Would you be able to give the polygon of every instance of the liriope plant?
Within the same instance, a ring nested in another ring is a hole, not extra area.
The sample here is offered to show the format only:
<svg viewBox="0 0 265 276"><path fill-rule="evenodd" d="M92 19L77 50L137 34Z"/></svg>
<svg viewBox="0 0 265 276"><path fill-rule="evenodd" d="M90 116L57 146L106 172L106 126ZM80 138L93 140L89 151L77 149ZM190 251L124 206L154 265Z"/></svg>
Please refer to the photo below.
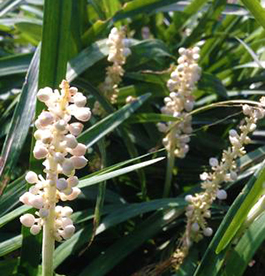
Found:
<svg viewBox="0 0 265 276"><path fill-rule="evenodd" d="M180 158L184 158L189 150L189 146L190 136L193 130L192 127L192 116L188 113L192 111L195 103L194 97L192 94L196 87L196 84L200 77L201 73L201 69L198 64L200 48L196 46L188 49L180 48L179 51L180 56L178 59L178 64L175 70L171 74L170 78L167 83L167 86L170 92L169 96L164 98L165 106L161 107L161 112L167 115L171 115L177 119L177 122L159 123L157 125L159 131L166 134L163 139L163 143L168 153L168 161L167 172L164 191L164 196L168 196L171 180L172 171L174 164L175 157Z"/></svg>
<svg viewBox="0 0 265 276"><path fill-rule="evenodd" d="M118 92L119 94L118 86L121 81L124 74L124 70L122 66L125 64L127 56L131 55L130 44L130 40L126 38L125 29L123 28L119 29L115 27L112 28L107 40L107 45L109 48L109 54L107 60L113 64L106 68L106 76L104 82L99 85L99 90L104 97L112 104L114 104L117 102ZM93 114L100 116L104 115L104 111L102 107L98 101L96 101L93 110Z"/></svg>
<svg viewBox="0 0 265 276"><path fill-rule="evenodd" d="M23 225L30 228L30 232L36 236L43 228L42 259L43 276L48 276L53 275L53 254L55 245L55 241L61 241L71 238L76 230L70 217L73 211L71 207L57 205L60 199L62 201L74 200L80 193L80 189L76 187L79 181L77 176L75 176L75 170L80 169L86 166L87 160L84 156L87 149L85 145L77 142L76 137L83 131L83 124L79 122L71 122L73 116L79 121L84 122L89 120L91 116L90 108L86 107L86 97L74 87L70 87L67 81L63 80L60 86L61 90L53 90L48 87L38 90L37 98L47 106L47 111L42 111L35 122L36 130L34 134L36 141L33 151L34 157L39 160L44 160L43 164L44 168L44 174L37 175L34 171L29 171L26 175L26 181L32 185L29 190L20 197L20 201L26 205L31 206L37 210L34 214L28 213L21 216L20 220Z"/></svg>
<svg viewBox="0 0 265 276"><path fill-rule="evenodd" d="M179 241L178 246L170 258L156 265L145 268L140 272L135 274L135 276L149 275L151 276L160 275L167 270L172 268L176 271L178 271L188 255L193 243L197 243L204 237L210 237L213 233L213 229L208 226L207 220L211 218L211 208L213 203L216 199L223 200L227 199L227 193L222 187L223 183L237 180L237 170L236 159L246 154L245 146L251 142L249 135L256 129L258 120L264 118L265 114L265 99L263 96L257 106L250 106L245 103L242 107L243 113L245 116L245 123L240 125L238 128L240 130L232 129L229 132L229 140L231 145L225 150L223 152L220 160L214 157L209 159L209 164L211 167L211 171L203 172L200 176L201 182L201 192L195 193L194 195L188 194L185 198L188 204L185 211L186 221L185 231ZM264 194L253 207L249 213L243 226L246 227L258 217L264 211Z"/></svg>

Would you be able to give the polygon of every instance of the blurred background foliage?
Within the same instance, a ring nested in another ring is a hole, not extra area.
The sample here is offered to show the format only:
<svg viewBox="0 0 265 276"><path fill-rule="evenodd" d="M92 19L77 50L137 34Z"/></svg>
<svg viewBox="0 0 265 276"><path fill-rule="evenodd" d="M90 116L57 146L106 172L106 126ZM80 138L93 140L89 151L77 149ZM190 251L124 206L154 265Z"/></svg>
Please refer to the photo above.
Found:
<svg viewBox="0 0 265 276"><path fill-rule="evenodd" d="M264 94L264 68L265 64L264 45L265 12L262 7L264 1L200 0L187 1L167 0L46 0L44 5L44 0L4 0L0 5L0 143L1 150L0 165L0 228L0 275L39 275L41 236L33 237L20 225L18 217L29 208L21 205L18 198L27 189L23 174L30 168L35 168L41 173L41 165L30 157L33 118L44 108L36 100L37 87L50 86L56 88L64 76L87 96L90 108L97 99L109 115L104 119L93 117L92 128L88 123L86 132L78 139L91 147L88 154L89 166L80 172L82 195L72 205L75 211L73 218L78 232L69 240L58 245L55 254L55 270L58 275L124 276L131 275L146 266L166 260L171 256L185 227L184 210L186 204L182 197L187 191L191 193L199 190L199 174L209 169L208 160L212 156L220 157L222 150L228 146L228 131L239 124L243 118L239 104L231 100L257 100ZM264 215L254 222L237 244L231 243L220 253L216 254L215 249L227 228L248 196L252 183L263 182L262 174L265 149L264 142L264 121L253 134L251 145L247 145L248 155L238 160L240 179L226 186L229 196L225 202L216 202L210 224L217 233L210 245L211 238L207 238L195 245L178 273L169 268L163 275L264 275ZM190 47L199 43L201 50L200 64L203 73L195 92L196 104L193 116L193 130L189 153L186 158L176 160L173 172L173 179L169 198L162 198L166 171L166 154L161 142L163 137L156 127L156 122L168 120L160 112L164 97L169 94L166 84L172 67L177 61L179 47ZM127 35L132 40L131 53L127 60L117 105L112 107L100 94L97 87L104 80L108 51L106 40L112 26L120 27L125 26ZM229 209L236 197L247 184L243 198ZM137 101L124 107L126 96L138 96ZM223 219L228 209L231 213ZM249 208L256 202L250 202Z"/></svg>

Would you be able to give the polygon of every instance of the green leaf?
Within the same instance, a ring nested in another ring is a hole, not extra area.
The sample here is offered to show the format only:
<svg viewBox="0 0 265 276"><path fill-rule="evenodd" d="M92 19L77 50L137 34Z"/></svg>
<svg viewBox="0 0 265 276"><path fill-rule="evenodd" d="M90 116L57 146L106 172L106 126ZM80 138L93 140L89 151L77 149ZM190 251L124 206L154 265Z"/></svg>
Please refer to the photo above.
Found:
<svg viewBox="0 0 265 276"><path fill-rule="evenodd" d="M0 59L0 76L4 76L16 74L26 73L28 69L30 62L32 59L32 55L30 54L20 54L18 55L13 55L1 58Z"/></svg>
<svg viewBox="0 0 265 276"><path fill-rule="evenodd" d="M70 41L70 28L71 16L72 0L59 0L55 1L51 0L45 0L43 25L42 40L41 54L40 65L39 88L43 87L48 86L52 88L57 88L61 82L65 77L66 73L66 67L69 56L68 55L68 49Z"/></svg>
<svg viewBox="0 0 265 276"><path fill-rule="evenodd" d="M240 239L238 243L234 249L230 253L229 251L229 256L226 263L225 270L225 275L234 276L241 276L244 272L255 253L264 240L265 238L264 234L265 228L265 214L263 213L252 223L245 233Z"/></svg>
<svg viewBox="0 0 265 276"><path fill-rule="evenodd" d="M241 1L244 5L251 13L259 24L265 29L265 11L260 4L258 0L243 0Z"/></svg>
<svg viewBox="0 0 265 276"><path fill-rule="evenodd" d="M29 70L26 77L26 80L23 86L19 102L16 107L12 120L11 127L6 138L1 154L0 174L2 182L0 185L0 194L2 193L6 185L9 180L7 175L14 167L20 154L27 136L28 130L32 121L34 114L36 101L37 85L38 80L39 58L39 47L35 53L30 65Z"/></svg>
<svg viewBox="0 0 265 276"><path fill-rule="evenodd" d="M222 266L224 261L224 257L228 249L227 245L231 240L234 236L241 225L243 223L248 212L255 203L259 193L261 192L260 189L264 180L262 180L265 171L262 166L251 178L246 185L243 190L238 196L229 209L206 251L204 255L201 263L198 267L194 275L195 276L200 276L209 275L213 276L217 275ZM236 221L239 223L238 227L235 223ZM238 216L242 214L242 218ZM250 204L248 207L246 203Z"/></svg>
<svg viewBox="0 0 265 276"><path fill-rule="evenodd" d="M86 144L88 148L89 147L95 143L118 126L125 120L137 109L150 97L150 94L145 94L132 103L126 105L117 111L115 113L111 114L90 128L88 130L83 132L78 138L79 142Z"/></svg>
<svg viewBox="0 0 265 276"><path fill-rule="evenodd" d="M112 172L106 173L102 175L94 176L80 181L78 186L79 188L83 188L89 186L94 185L103 181L122 175L133 171L147 166L151 165L164 159L164 157L160 157L155 159L147 161L146 161L133 165L120 169L116 170Z"/></svg>
<svg viewBox="0 0 265 276"><path fill-rule="evenodd" d="M66 75L67 80L71 81L73 80L87 69L103 58L107 56L109 52L108 48L106 44L106 39L102 40L94 43L90 46L79 53L77 57L73 58L70 62L67 69L67 77Z"/></svg>
<svg viewBox="0 0 265 276"><path fill-rule="evenodd" d="M264 163L259 171L255 173L248 183L246 188L242 194L241 193L236 202L238 202L240 197L240 205L232 220L227 228L220 241L216 250L217 254L223 250L230 242L235 235L242 224L245 220L249 212L252 207L257 201L261 194L263 190L263 185L265 178L265 174ZM235 206L233 210L234 212ZM231 212L233 211L228 211Z"/></svg>
<svg viewBox="0 0 265 276"><path fill-rule="evenodd" d="M135 230L129 234L121 238L115 243L107 249L106 249L104 253L92 261L78 276L104 276L117 264L143 243L154 236L173 220L177 218L180 213L176 209L171 209L168 211L164 210L157 213L145 220L144 222L137 226Z"/></svg>
<svg viewBox="0 0 265 276"><path fill-rule="evenodd" d="M16 250L21 247L22 241L22 235L19 235L12 238L6 240L0 243L0 257L5 256L5 255L10 253Z"/></svg>
<svg viewBox="0 0 265 276"><path fill-rule="evenodd" d="M154 211L161 208L164 209L170 209L169 213L166 211L164 212L176 217L176 211L174 210L182 209L186 206L186 202L180 198L170 198L168 199L161 199L143 203L127 204L123 204L117 207L116 211L112 211L112 213L105 217L98 228L96 233L97 235L110 228L133 217L147 212ZM69 240L60 245L55 251L55 261L54 259L55 268L63 262L71 253L75 253L86 241L91 233L91 228L93 228L89 225L74 234L74 236ZM173 217L169 216L169 220ZM168 220L164 219L164 223Z"/></svg>
<svg viewBox="0 0 265 276"><path fill-rule="evenodd" d="M0 218L0 228L4 226L5 224L9 222L26 212L30 210L31 208L32 210L32 207L24 205L22 206L21 206L12 211L1 217Z"/></svg>

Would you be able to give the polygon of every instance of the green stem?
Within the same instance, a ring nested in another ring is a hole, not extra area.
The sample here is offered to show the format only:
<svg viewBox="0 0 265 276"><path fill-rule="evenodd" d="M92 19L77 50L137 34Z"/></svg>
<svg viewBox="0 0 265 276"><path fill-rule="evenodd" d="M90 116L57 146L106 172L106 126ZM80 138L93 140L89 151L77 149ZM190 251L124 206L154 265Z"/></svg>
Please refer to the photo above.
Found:
<svg viewBox="0 0 265 276"><path fill-rule="evenodd" d="M42 276L53 276L53 255L55 247L54 229L55 217L56 194L56 183L58 176L57 169L57 165L51 156L48 160L50 165L50 169L47 173L47 179L49 183L45 189L45 193L46 193L49 204L49 214L45 221L44 220L43 233L42 258Z"/></svg>
<svg viewBox="0 0 265 276"><path fill-rule="evenodd" d="M169 197L171 185L172 179L172 175L175 159L175 155L174 153L175 149L175 145L174 138L176 132L174 127L170 132L169 137L170 145L170 149L167 154L167 162L166 177L165 184L164 188L163 197Z"/></svg>
<svg viewBox="0 0 265 276"><path fill-rule="evenodd" d="M55 241L53 233L54 231L54 207L52 212L52 210L50 210L50 214L45 223L43 229L43 236L42 261L42 276L52 276L53 274L53 256L55 244Z"/></svg>

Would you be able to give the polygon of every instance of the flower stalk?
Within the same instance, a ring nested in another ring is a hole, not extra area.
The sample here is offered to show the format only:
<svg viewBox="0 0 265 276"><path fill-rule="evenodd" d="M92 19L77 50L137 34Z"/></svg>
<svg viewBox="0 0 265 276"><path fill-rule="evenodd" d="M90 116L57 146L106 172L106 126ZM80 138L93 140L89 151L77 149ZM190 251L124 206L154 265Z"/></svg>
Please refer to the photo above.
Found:
<svg viewBox="0 0 265 276"><path fill-rule="evenodd" d="M40 101L44 102L49 111L42 111L35 123L37 129L33 136L37 139L33 152L35 159L43 159L45 178L41 175L38 176L35 172L29 171L26 175L26 181L32 185L28 192L27 192L20 197L20 201L37 209L35 213L36 217L31 214L26 214L20 217L21 222L25 227L30 227L30 231L33 235L37 235L43 227L42 269L42 276L53 276L53 254L55 246L55 241L60 241L71 238L76 230L70 217L73 211L71 207L56 205L59 201L74 200L81 192L78 186L78 179L75 175L75 170L80 169L86 166L87 160L84 156L87 149L85 145L77 142L76 138L81 132L83 128L83 124L79 122L70 122L73 116L78 120L84 122L88 121L92 115L89 108L85 107L86 101L86 97L74 87L70 87L67 81L62 81L60 86L61 90L53 90L48 87L39 90L37 96Z"/></svg>

